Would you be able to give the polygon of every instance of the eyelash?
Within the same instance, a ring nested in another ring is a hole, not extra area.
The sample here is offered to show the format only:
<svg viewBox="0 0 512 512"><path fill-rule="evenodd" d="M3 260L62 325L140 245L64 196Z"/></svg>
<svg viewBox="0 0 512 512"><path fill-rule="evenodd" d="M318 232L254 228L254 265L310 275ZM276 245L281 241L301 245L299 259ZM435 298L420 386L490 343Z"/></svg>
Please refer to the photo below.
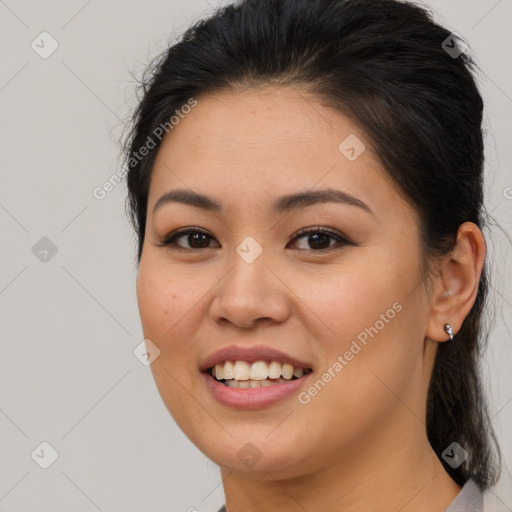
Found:
<svg viewBox="0 0 512 512"><path fill-rule="evenodd" d="M292 241L299 238L306 237L306 235L310 235L319 234L326 235L337 241L339 243L327 248L317 250L313 249L300 249L311 252L329 252L342 246L347 245L354 245L348 238L325 228L319 226L311 228L303 228L295 233L293 236ZM163 240L156 245L159 247L168 247L169 249L186 252L193 252L213 248L211 247L206 247L197 249L181 247L175 244L175 241L185 235L201 233L213 239L213 237L201 229L199 228L182 228L171 233Z"/></svg>

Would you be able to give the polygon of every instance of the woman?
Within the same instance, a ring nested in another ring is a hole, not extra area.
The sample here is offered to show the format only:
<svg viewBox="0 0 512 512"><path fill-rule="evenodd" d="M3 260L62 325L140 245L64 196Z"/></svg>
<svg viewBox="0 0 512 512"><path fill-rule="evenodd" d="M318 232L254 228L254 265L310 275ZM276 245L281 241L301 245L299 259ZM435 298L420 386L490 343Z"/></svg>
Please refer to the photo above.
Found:
<svg viewBox="0 0 512 512"><path fill-rule="evenodd" d="M183 432L208 457L221 467L226 504L221 511L429 511L482 510L482 493L498 480L498 467L493 450L494 438L477 370L484 337L480 324L487 289L482 182L483 161L482 102L472 74L473 62L456 36L432 21L427 11L411 3L385 0L246 0L196 24L147 71L132 130L126 142L130 215L138 236L137 298L148 351L158 355L150 366L164 403Z"/></svg>

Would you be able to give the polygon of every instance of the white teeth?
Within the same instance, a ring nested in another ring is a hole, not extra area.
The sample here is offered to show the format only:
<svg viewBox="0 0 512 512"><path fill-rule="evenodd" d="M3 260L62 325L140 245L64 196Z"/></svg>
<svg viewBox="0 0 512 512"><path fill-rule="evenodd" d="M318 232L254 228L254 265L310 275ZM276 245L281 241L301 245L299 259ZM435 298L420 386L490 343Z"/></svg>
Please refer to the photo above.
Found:
<svg viewBox="0 0 512 512"><path fill-rule="evenodd" d="M286 363L282 364L277 361L268 361L260 360L256 361L251 364L245 361L228 361L217 363L212 369L212 376L217 380L225 380L227 384L231 386L230 382L240 382L253 381L252 383L247 382L247 386L245 384L241 387L258 387L253 382L261 382L263 386L272 385L268 379L279 379L287 381L291 380L293 377L300 378L306 373L311 372L311 369L295 368L291 363Z"/></svg>
<svg viewBox="0 0 512 512"><path fill-rule="evenodd" d="M223 374L224 379L234 379L234 363L231 361L227 361L224 363Z"/></svg>
<svg viewBox="0 0 512 512"><path fill-rule="evenodd" d="M250 376L250 364L245 361L236 361L234 365L234 379L240 381L245 380L249 380Z"/></svg>
<svg viewBox="0 0 512 512"><path fill-rule="evenodd" d="M288 363L284 363L282 367L282 374L283 378L288 379L288 380L292 378L294 369L293 365L292 365Z"/></svg>
<svg viewBox="0 0 512 512"><path fill-rule="evenodd" d="M258 361L251 364L250 370L250 380L263 380L268 378L269 374L267 365L265 361Z"/></svg>
<svg viewBox="0 0 512 512"><path fill-rule="evenodd" d="M238 389L243 388L245 389L250 388L255 388L271 386L277 384L284 383L289 381L281 378L274 381L267 380L255 381L251 380L247 381L227 380L224 384L229 387Z"/></svg>
<svg viewBox="0 0 512 512"><path fill-rule="evenodd" d="M280 363L276 361L271 361L271 362L269 366L269 378L277 378L281 377L281 373L282 367Z"/></svg>
<svg viewBox="0 0 512 512"><path fill-rule="evenodd" d="M293 375L298 378L302 377L304 374L304 370L301 368L294 368ZM225 372L224 370L224 374L225 376Z"/></svg>
<svg viewBox="0 0 512 512"><path fill-rule="evenodd" d="M217 363L215 366L215 376L217 380L221 380L224 379L223 371L224 365Z"/></svg>

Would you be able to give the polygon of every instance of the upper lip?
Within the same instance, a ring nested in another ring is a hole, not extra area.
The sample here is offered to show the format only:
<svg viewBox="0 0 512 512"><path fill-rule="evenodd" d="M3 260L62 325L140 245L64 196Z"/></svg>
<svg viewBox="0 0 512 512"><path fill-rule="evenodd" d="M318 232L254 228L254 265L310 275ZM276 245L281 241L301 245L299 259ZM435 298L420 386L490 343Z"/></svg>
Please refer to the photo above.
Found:
<svg viewBox="0 0 512 512"><path fill-rule="evenodd" d="M221 349L212 353L204 359L200 367L200 371L206 371L217 363L224 362L228 360L235 361L245 361L249 363L262 360L278 361L282 363L287 363L291 364L295 367L306 369L312 369L311 364L271 347L263 346L240 346L232 345Z"/></svg>

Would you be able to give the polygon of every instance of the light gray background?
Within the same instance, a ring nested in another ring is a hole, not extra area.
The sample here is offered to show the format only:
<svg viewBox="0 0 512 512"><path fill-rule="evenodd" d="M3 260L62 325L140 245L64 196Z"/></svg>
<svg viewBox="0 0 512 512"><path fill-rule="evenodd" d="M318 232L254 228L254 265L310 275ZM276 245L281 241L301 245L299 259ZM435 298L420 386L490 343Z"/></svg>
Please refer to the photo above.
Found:
<svg viewBox="0 0 512 512"><path fill-rule="evenodd" d="M135 104L133 72L138 78L148 61L191 23L222 4L213 0L71 1L0 0L0 130L1 152L0 224L1 234L0 297L0 511L186 511L193 506L198 512L216 511L224 499L218 467L198 451L174 423L161 400L148 367L135 358L133 350L143 339L135 296L135 239L124 213L125 185L121 184L100 201L91 192L119 169L117 140L127 116ZM503 228L510 234L512 215L511 135L512 93L512 0L434 0L426 3L436 11L436 19L466 37L483 71L480 82L486 108L487 206ZM501 482L486 498L487 510L512 510L512 382L510 262L511 243L494 227L489 257L495 261L491 299L496 303L497 321L483 365L489 388L491 410L502 447L505 465ZM40 468L30 455L45 440L58 451L58 459L47 469ZM45 60L30 47L33 40L47 30L60 46ZM58 252L44 264L32 253L33 246L44 236L56 245Z"/></svg>

